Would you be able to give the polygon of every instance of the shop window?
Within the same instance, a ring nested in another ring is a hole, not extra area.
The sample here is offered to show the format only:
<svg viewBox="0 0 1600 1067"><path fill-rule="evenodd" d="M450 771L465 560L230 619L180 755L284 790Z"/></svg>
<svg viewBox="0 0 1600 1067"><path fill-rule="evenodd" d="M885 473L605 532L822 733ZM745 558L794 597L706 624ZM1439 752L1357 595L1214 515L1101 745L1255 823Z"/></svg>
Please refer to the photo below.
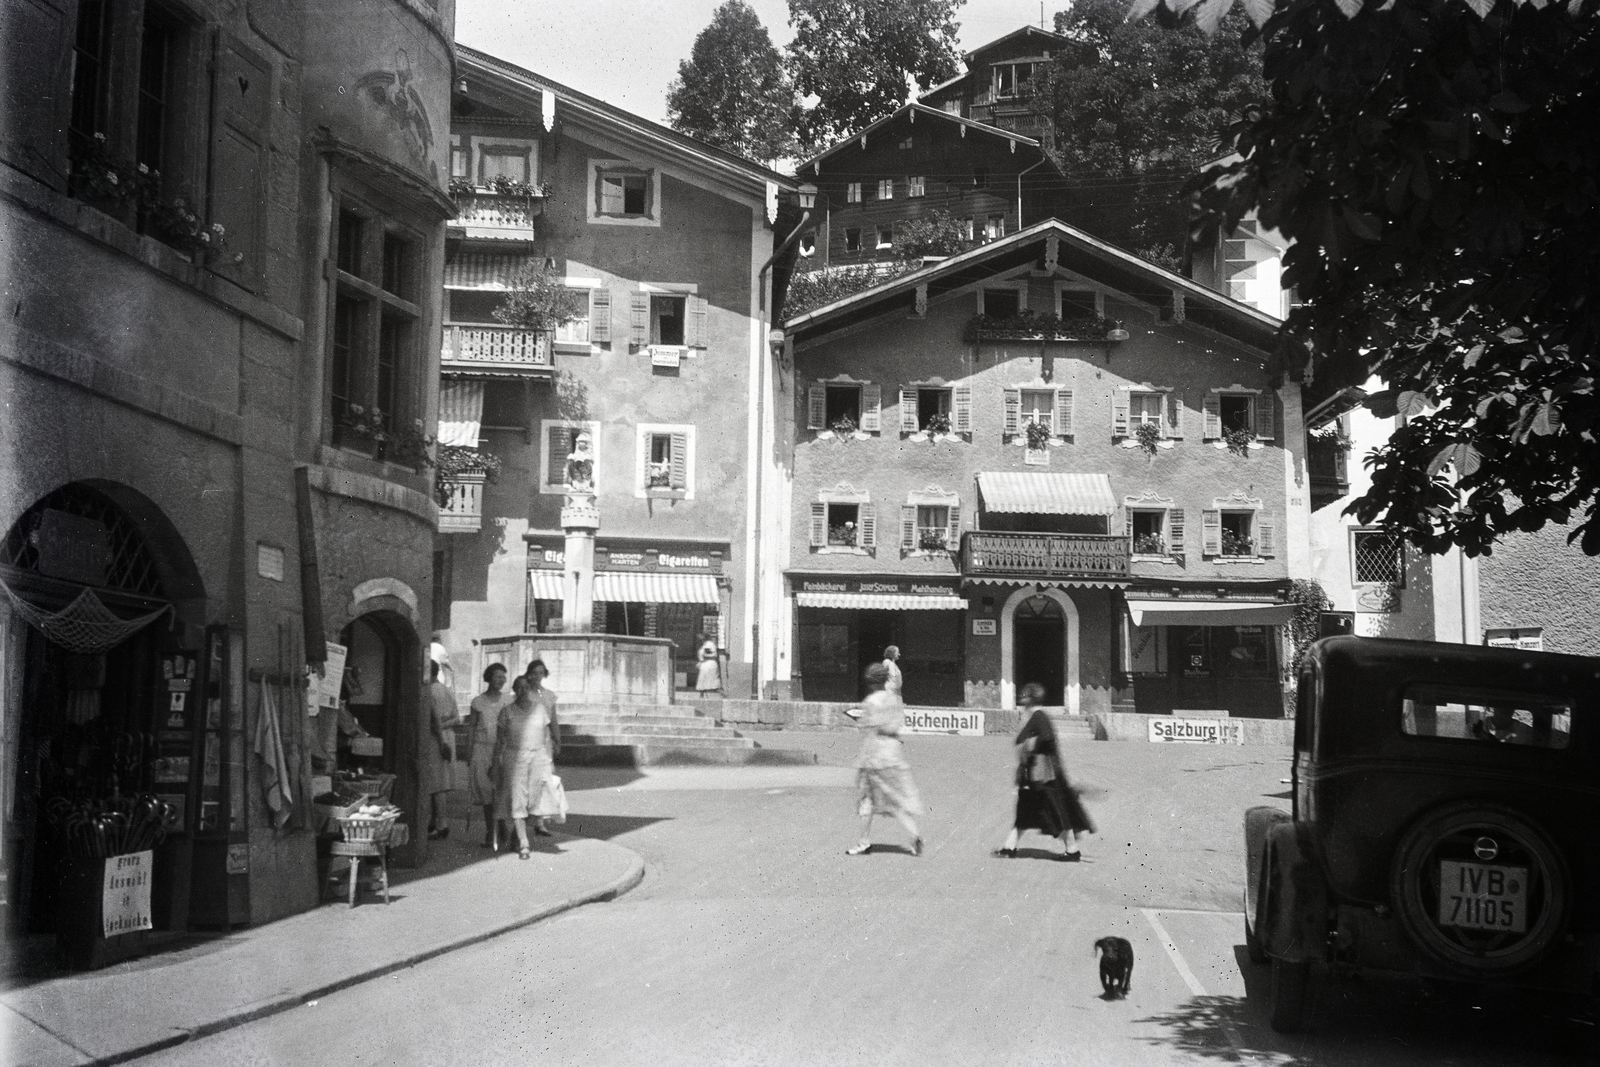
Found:
<svg viewBox="0 0 1600 1067"><path fill-rule="evenodd" d="M979 313L990 318L1011 318L1020 314L1023 305L1020 289L1009 288L985 288L980 291L980 302Z"/></svg>
<svg viewBox="0 0 1600 1067"><path fill-rule="evenodd" d="M408 299L418 274L420 237L364 203L347 198L340 202L332 259L335 279L329 349L329 411L334 445L375 456L413 462L419 450L420 378L426 367L420 351L420 308Z"/></svg>
<svg viewBox="0 0 1600 1067"><path fill-rule="evenodd" d="M562 622L564 609L563 601L554 599L532 599L530 603L531 617L528 621L528 632L545 633L557 633L562 631Z"/></svg>
<svg viewBox="0 0 1600 1067"><path fill-rule="evenodd" d="M852 182L847 184L846 189L846 199L847 203L858 203L862 202L862 183L858 182Z"/></svg>
<svg viewBox="0 0 1600 1067"><path fill-rule="evenodd" d="M637 431L639 466L636 476L635 487L637 496L668 496L685 499L693 499L693 464L694 426L641 424Z"/></svg>
<svg viewBox="0 0 1600 1067"><path fill-rule="evenodd" d="M880 179L877 184L877 199L884 201L892 200L894 197L894 184L892 179Z"/></svg>
<svg viewBox="0 0 1600 1067"><path fill-rule="evenodd" d="M894 239L893 226L881 226L877 228L877 237L876 248L880 250L888 249L892 248Z"/></svg>
<svg viewBox="0 0 1600 1067"><path fill-rule="evenodd" d="M1352 532L1352 557L1355 584L1383 584L1401 589L1404 585L1404 567L1403 544L1397 536L1386 532L1358 530Z"/></svg>
<svg viewBox="0 0 1600 1067"><path fill-rule="evenodd" d="M647 617L647 605L641 602L625 602L609 601L604 603L604 632L609 634L635 636L646 636Z"/></svg>
<svg viewBox="0 0 1600 1067"><path fill-rule="evenodd" d="M844 247L847 252L859 252L861 249L861 229L858 227L848 227L843 230Z"/></svg>
<svg viewBox="0 0 1600 1067"><path fill-rule="evenodd" d="M911 176L907 178L907 194L908 198L917 198L925 196L925 176Z"/></svg>

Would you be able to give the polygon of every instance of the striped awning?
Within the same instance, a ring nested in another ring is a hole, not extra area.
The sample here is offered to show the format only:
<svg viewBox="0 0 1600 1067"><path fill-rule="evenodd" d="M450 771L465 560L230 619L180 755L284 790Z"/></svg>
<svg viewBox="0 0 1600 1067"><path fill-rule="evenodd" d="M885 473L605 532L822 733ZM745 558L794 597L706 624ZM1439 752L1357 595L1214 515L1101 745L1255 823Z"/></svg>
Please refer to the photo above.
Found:
<svg viewBox="0 0 1600 1067"><path fill-rule="evenodd" d="M718 604L720 595L715 575L650 572L600 572L595 575L594 601L661 603Z"/></svg>
<svg viewBox="0 0 1600 1067"><path fill-rule="evenodd" d="M484 391L482 380L449 380L441 383L439 390L439 415L437 441L442 445L476 448L481 430Z"/></svg>
<svg viewBox="0 0 1600 1067"><path fill-rule="evenodd" d="M564 600L563 572L554 570L529 570L529 595L531 599L542 600Z"/></svg>
<svg viewBox="0 0 1600 1067"><path fill-rule="evenodd" d="M985 509L991 512L1019 514L1114 515L1118 509L1107 474L1100 473L979 472L978 485Z"/></svg>
<svg viewBox="0 0 1600 1067"><path fill-rule="evenodd" d="M487 252L460 252L447 262L444 269L444 287L448 289L481 290L501 291L508 287L510 277L520 268L533 263L533 258L527 255Z"/></svg>
<svg viewBox="0 0 1600 1067"><path fill-rule="evenodd" d="M1250 625L1284 625L1290 621L1295 607L1287 604L1229 600L1219 601L1143 600L1129 599L1126 604L1135 626L1174 625L1205 626Z"/></svg>
<svg viewBox="0 0 1600 1067"><path fill-rule="evenodd" d="M798 592L795 597L799 607L909 611L932 610L966 610L969 605L964 598L952 595L919 595L831 592Z"/></svg>

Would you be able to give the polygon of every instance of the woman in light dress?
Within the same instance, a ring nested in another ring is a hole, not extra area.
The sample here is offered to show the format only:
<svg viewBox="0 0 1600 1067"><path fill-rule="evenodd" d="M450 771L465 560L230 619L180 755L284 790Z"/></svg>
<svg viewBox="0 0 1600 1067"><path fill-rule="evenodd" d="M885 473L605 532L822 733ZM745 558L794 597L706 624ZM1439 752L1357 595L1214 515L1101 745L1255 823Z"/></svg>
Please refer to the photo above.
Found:
<svg viewBox="0 0 1600 1067"><path fill-rule="evenodd" d="M518 836L520 859L530 858L527 822L530 815L535 819L534 834L550 836L543 819L558 812L549 784L560 747L555 694L541 685L549 671L541 660L535 660L524 675L513 681L514 700L501 708L498 718L495 744L496 762L501 771L500 788Z"/></svg>
<svg viewBox="0 0 1600 1067"><path fill-rule="evenodd" d="M514 698L505 689L509 671L500 663L490 664L483 674L487 689L472 700L467 719L469 738L468 790L470 803L482 809L485 822L484 847L497 847L503 823L497 823L499 816L497 802L497 765L495 757L496 729L500 710Z"/></svg>
<svg viewBox="0 0 1600 1067"><path fill-rule="evenodd" d="M857 812L861 819L861 833L857 843L845 851L849 855L863 855L872 849L870 832L874 815L891 815L912 836L912 855L921 856L923 845L914 816L922 814L923 805L904 756L899 735L904 725L904 706L899 696L884 689L889 672L881 662L868 668L865 676L870 691L858 711L852 711L864 736L857 763L858 802Z"/></svg>
<svg viewBox="0 0 1600 1067"><path fill-rule="evenodd" d="M713 694L721 697L723 686L721 675L719 652L715 642L707 637L702 643L697 655L697 670L695 687L698 695Z"/></svg>

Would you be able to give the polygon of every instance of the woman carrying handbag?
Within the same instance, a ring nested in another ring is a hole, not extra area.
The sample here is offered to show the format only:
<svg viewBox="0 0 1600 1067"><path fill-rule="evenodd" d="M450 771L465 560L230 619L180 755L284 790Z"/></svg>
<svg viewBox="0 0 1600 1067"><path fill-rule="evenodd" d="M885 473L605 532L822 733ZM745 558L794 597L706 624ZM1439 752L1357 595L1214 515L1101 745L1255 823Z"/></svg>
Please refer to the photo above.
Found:
<svg viewBox="0 0 1600 1067"><path fill-rule="evenodd" d="M1022 690L1018 702L1031 713L1015 740L1018 762L1016 773L1017 793L1013 825L1001 847L993 853L998 857L1015 858L1020 831L1032 829L1060 838L1066 851L1057 858L1070 863L1081 860L1077 836L1096 832L1094 825L1080 802L1077 791L1070 786L1052 722L1039 703L1044 697L1043 687L1030 682Z"/></svg>

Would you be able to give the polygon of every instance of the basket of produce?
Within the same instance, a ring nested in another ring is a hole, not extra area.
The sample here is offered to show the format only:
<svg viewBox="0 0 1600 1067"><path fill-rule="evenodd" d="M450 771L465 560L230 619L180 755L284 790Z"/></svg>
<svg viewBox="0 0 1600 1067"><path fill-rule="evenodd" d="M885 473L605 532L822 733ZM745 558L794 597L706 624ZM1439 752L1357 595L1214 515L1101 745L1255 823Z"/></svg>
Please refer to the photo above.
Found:
<svg viewBox="0 0 1600 1067"><path fill-rule="evenodd" d="M360 807L355 813L338 819L345 842L359 842L377 844L387 844L400 813L400 809L390 806L368 804Z"/></svg>

